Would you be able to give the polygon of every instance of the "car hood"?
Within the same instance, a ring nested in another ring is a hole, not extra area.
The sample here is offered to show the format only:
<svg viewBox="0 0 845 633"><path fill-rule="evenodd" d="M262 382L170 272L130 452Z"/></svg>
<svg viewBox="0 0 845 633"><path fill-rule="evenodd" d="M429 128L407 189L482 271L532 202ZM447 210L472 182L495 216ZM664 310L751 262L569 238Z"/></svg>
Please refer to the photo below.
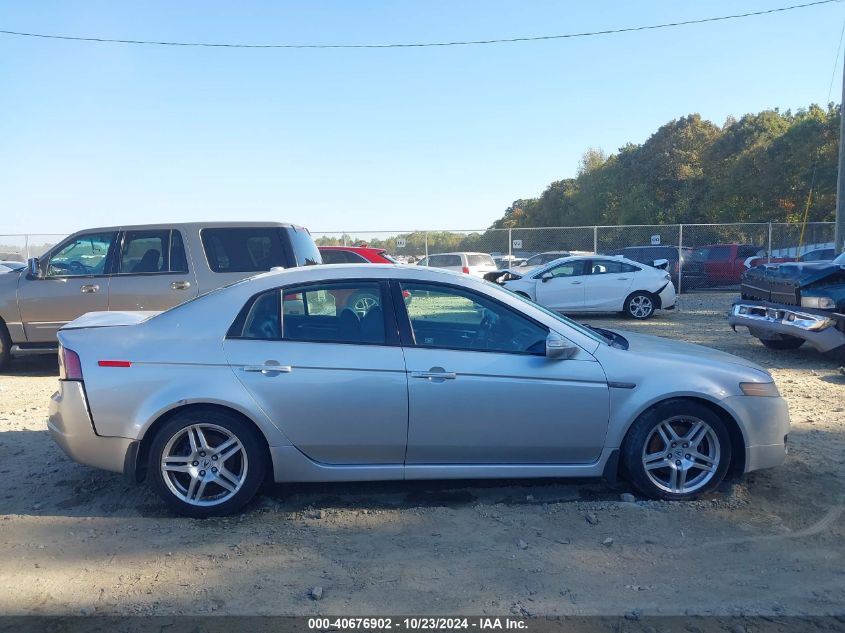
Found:
<svg viewBox="0 0 845 633"><path fill-rule="evenodd" d="M845 266L828 262L810 262L808 263L785 263L777 265L768 264L755 267L746 271L745 276L749 279L764 279L771 282L785 282L801 287L809 285L833 275L845 272Z"/></svg>
<svg viewBox="0 0 845 633"><path fill-rule="evenodd" d="M766 370L757 364L743 358L701 345L677 341L656 336L633 333L625 331L617 333L627 339L629 346L628 350L635 353L639 353L653 361L668 360L674 361L684 360L686 364L709 364L713 365L722 364L730 364L758 371L767 376L769 375Z"/></svg>

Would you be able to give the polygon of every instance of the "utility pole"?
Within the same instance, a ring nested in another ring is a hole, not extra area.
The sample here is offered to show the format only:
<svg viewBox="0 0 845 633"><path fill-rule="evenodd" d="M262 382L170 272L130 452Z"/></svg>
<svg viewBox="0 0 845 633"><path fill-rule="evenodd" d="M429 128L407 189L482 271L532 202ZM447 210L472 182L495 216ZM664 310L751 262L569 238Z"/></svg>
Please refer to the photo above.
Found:
<svg viewBox="0 0 845 633"><path fill-rule="evenodd" d="M835 231L834 243L835 253L839 254L843 252L843 240L845 240L845 64L843 64L843 75L842 98L840 105L840 133L838 163L837 193L836 202Z"/></svg>

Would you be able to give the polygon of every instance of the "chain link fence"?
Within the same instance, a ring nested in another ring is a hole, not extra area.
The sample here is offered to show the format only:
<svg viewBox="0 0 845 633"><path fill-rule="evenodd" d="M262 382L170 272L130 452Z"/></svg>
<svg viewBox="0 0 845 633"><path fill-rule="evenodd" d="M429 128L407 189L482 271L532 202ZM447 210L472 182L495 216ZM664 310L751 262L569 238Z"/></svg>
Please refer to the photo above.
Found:
<svg viewBox="0 0 845 633"><path fill-rule="evenodd" d="M687 284L686 289L737 285L742 272L749 266L767 262L801 259L833 259L834 226L833 222L800 224L774 223L647 225L565 227L426 231L312 231L318 245L368 246L387 249L388 253L405 263L415 263L429 255L454 252L478 252L490 254L501 268L517 266L537 255L571 254L620 254L648 264L657 259L668 259L678 287Z"/></svg>
<svg viewBox="0 0 845 633"><path fill-rule="evenodd" d="M64 238L65 234L10 234L6 235L0 234L0 261L17 261L24 262L30 257L39 257Z"/></svg>

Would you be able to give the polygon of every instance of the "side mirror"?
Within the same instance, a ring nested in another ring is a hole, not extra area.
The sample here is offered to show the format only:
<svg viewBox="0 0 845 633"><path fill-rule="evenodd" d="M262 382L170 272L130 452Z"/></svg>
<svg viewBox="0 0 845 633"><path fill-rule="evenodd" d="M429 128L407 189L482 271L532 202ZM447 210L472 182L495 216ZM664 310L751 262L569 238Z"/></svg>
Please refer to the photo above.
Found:
<svg viewBox="0 0 845 633"><path fill-rule="evenodd" d="M28 259L27 266L28 273L30 277L37 278L42 278L43 274L41 268L39 258L33 257Z"/></svg>
<svg viewBox="0 0 845 633"><path fill-rule="evenodd" d="M658 259L653 261L652 266L658 269L667 270L668 268L669 260L665 259Z"/></svg>
<svg viewBox="0 0 845 633"><path fill-rule="evenodd" d="M545 283L554 278L551 272L545 272L541 277L542 282Z"/></svg>
<svg viewBox="0 0 845 633"><path fill-rule="evenodd" d="M546 358L554 360L559 360L572 358L578 352L578 347L573 344L555 332L550 332L546 340Z"/></svg>

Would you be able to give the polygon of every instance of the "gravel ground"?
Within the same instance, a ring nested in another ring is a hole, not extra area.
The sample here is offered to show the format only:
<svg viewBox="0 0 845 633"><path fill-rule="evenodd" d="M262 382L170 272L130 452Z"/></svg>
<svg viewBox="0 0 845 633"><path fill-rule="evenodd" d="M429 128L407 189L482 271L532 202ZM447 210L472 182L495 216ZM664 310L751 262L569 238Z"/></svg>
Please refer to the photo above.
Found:
<svg viewBox="0 0 845 633"><path fill-rule="evenodd" d="M48 401L56 383L54 358L19 359L0 378L0 553L0 614L288 614L447 613L560 615L685 614L750 615L842 614L845 610L844 533L845 378L835 363L808 350L773 353L746 335L731 332L724 317L733 295L725 292L683 295L682 308L641 324L606 316L587 319L601 327L633 330L706 344L750 359L770 369L790 406L793 425L788 462L782 467L749 475L696 503L623 502L624 485L614 491L598 481L436 482L275 486L238 517L200 521L171 517L146 487L128 487L121 477L74 464L54 445L44 428Z"/></svg>

